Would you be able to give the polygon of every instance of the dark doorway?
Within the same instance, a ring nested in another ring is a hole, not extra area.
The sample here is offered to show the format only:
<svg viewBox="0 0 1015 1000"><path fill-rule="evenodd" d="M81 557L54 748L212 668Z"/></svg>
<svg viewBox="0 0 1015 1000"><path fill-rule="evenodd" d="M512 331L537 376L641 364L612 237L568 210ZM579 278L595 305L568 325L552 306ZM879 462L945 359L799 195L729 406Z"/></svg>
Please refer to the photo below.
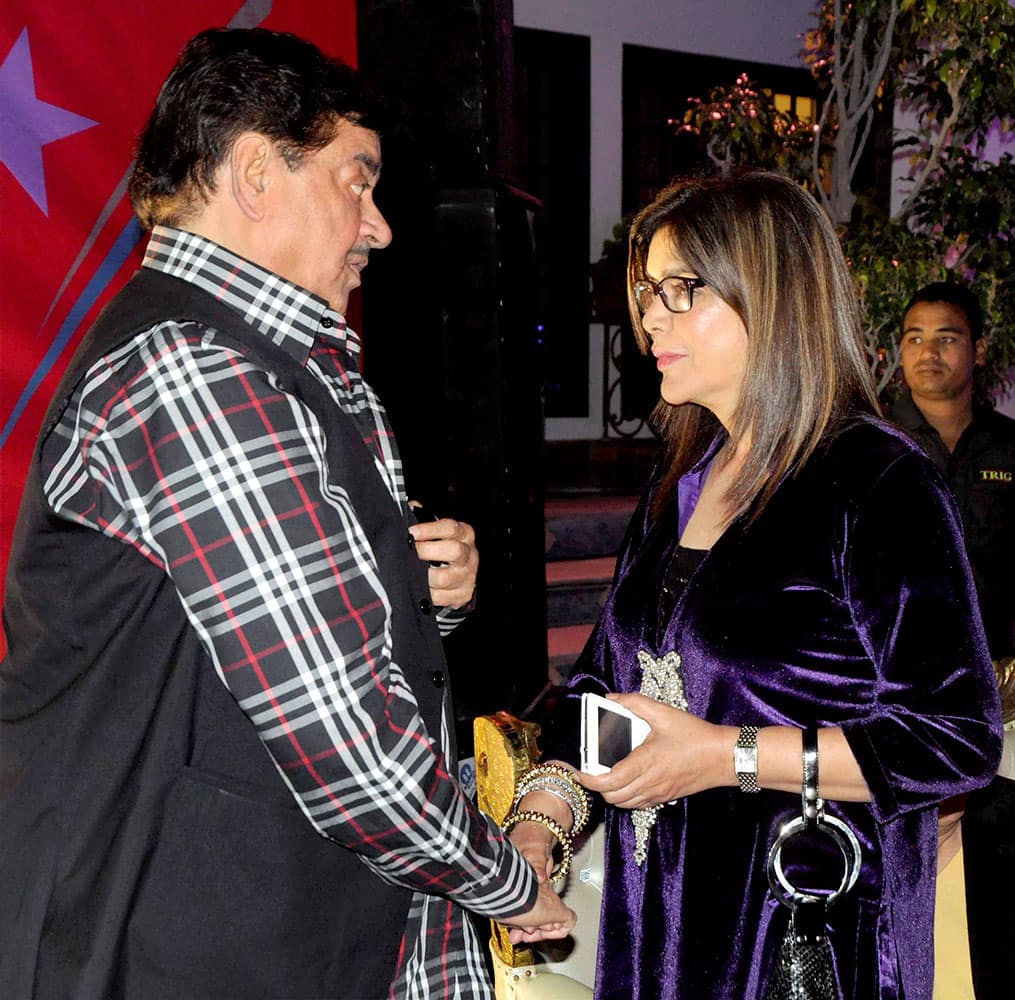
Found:
<svg viewBox="0 0 1015 1000"><path fill-rule="evenodd" d="M584 417L588 415L589 307L588 283L590 176L590 45L588 37L532 29L514 28L515 73L514 128L517 152L515 167L521 186L543 203L543 211L537 220L539 282L535 288L546 417Z"/></svg>

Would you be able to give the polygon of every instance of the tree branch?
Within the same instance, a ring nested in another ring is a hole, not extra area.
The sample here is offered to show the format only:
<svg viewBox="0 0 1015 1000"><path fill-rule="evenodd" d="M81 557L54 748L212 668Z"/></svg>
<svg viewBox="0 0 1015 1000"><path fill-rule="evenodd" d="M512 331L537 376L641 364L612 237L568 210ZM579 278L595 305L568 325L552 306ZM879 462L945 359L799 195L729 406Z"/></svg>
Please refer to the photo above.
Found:
<svg viewBox="0 0 1015 1000"><path fill-rule="evenodd" d="M827 123L832 102L830 93L823 103L821 113L817 123L817 129L814 133L814 143L812 149L812 171L815 190L819 195L819 199L826 213L832 217L831 201L824 188L821 175L821 153L822 137Z"/></svg>
<svg viewBox="0 0 1015 1000"><path fill-rule="evenodd" d="M709 158L719 169L721 174L724 176L729 173L729 158L717 155L716 151L719 141L719 137L714 135L709 140L706 147L706 152Z"/></svg>
<svg viewBox="0 0 1015 1000"><path fill-rule="evenodd" d="M825 208L836 223L848 222L855 200L852 182L873 124L873 107L890 55L895 24L898 13L898 0L892 0L884 33L877 45L872 71L864 55L865 44L871 27L870 17L858 17L848 55L842 56L843 32L841 0L833 0L835 20L834 31L834 59L832 69L832 85L836 95L837 122L829 201Z"/></svg>
<svg viewBox="0 0 1015 1000"><path fill-rule="evenodd" d="M854 145L848 168L850 180L853 177L861 159L874 122L874 115L873 111L869 111L864 118L863 133L859 141Z"/></svg>
<svg viewBox="0 0 1015 1000"><path fill-rule="evenodd" d="M846 114L853 118L863 113L862 106L859 112L849 107L851 97L862 105L863 101L865 62L863 56L863 47L865 42L868 24L867 18L860 18L850 48L853 59L850 77L849 92L846 96Z"/></svg>
<svg viewBox="0 0 1015 1000"><path fill-rule="evenodd" d="M857 91L863 90L863 96L853 110L854 117L858 118L870 109L886 72L891 53L894 28L898 12L898 0L891 0L891 7L887 24L880 45L876 59L874 70L868 75L866 86L862 88L857 87ZM864 24L863 32L866 33L866 18Z"/></svg>
<svg viewBox="0 0 1015 1000"><path fill-rule="evenodd" d="M895 218L903 219L907 217L922 189L939 165L943 149L950 140L950 135L961 113L960 90L968 72L967 68L961 71L947 85L948 91L951 101L951 111L932 140L930 154L914 181L914 187L907 196Z"/></svg>

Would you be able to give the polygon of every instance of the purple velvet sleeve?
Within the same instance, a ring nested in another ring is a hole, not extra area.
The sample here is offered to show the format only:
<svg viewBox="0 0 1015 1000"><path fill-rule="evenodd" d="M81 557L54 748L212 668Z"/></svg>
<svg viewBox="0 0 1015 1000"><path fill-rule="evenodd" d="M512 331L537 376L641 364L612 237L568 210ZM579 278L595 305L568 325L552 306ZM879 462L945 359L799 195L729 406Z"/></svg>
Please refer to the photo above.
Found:
<svg viewBox="0 0 1015 1000"><path fill-rule="evenodd" d="M855 628L877 671L874 701L859 718L841 726L871 791L874 815L880 823L989 781L999 762L1002 742L999 701L954 504L935 468L913 453L896 460L846 516L842 571Z"/></svg>

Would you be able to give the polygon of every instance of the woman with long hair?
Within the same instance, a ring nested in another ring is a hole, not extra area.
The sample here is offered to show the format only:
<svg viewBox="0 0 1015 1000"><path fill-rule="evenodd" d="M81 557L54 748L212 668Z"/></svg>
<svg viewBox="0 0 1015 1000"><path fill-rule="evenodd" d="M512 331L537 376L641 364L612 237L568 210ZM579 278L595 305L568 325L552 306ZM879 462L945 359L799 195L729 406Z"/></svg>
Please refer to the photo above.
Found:
<svg viewBox="0 0 1015 1000"><path fill-rule="evenodd" d="M953 502L934 466L900 433L883 423L862 340L854 288L834 231L812 196L778 174L752 172L728 178L693 179L669 187L636 218L630 235L629 300L637 334L660 370L664 457L630 526L610 595L546 741L554 758L577 763L576 703L581 692L605 693L651 725L647 740L602 776L550 767L527 778L510 834L541 872L552 869L551 853L583 808L577 781L606 802L606 871L596 987L597 998L762 999L774 988L790 915L769 886L768 856L784 822L801 815L802 734L817 731L808 758L817 768L827 821L855 838L855 853L835 838L811 837L784 852L787 884L817 893L837 886L849 861L860 861L857 881L820 919L836 989L843 998L930 1000L934 958L932 935L938 802L987 783L997 765L1002 738L997 693Z"/></svg>

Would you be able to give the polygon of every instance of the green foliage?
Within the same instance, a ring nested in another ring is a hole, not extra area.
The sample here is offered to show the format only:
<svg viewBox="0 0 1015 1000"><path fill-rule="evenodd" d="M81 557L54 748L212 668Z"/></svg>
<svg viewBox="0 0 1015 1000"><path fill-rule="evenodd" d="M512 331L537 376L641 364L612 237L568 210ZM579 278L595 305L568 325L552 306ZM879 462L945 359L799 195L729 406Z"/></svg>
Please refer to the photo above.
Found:
<svg viewBox="0 0 1015 1000"><path fill-rule="evenodd" d="M943 158L933 182L925 188L914 204L912 218L918 231L934 239L940 259L949 272L971 282L984 306L986 331L989 341L987 384L997 388L1009 386L1008 374L1015 366L1015 192L1015 163L1010 154L1003 155L997 164L986 162L967 150L955 149Z"/></svg>
<svg viewBox="0 0 1015 1000"><path fill-rule="evenodd" d="M1006 374L1015 364L1015 166L1007 154L995 165L981 159L989 129L1012 130L1015 87L1015 11L1006 0L852 0L820 0L814 29L807 33L802 58L830 94L819 117L820 129L776 109L772 96L741 75L731 86L713 89L707 101L693 101L679 128L698 134L713 164L723 172L740 165L761 166L791 175L815 192L835 220L848 220L840 228L843 247L856 277L871 364L880 389L889 395L896 389L898 315L912 294L927 282L953 277L969 281L984 303L990 362L985 381L990 388L1008 387ZM896 135L896 146L910 151L910 178L905 202L891 219L853 188L853 174L870 130L864 103L849 91L866 72L864 87L872 106L892 95L918 122L915 132ZM871 81L870 68L884 64L897 69Z"/></svg>
<svg viewBox="0 0 1015 1000"><path fill-rule="evenodd" d="M898 39L898 59L903 68L898 90L900 99L918 109L924 129L939 127L950 121L952 145L957 141L979 154L986 134L995 118L1010 119L1015 95L1015 65L1010 58L1015 49L1015 13L1007 0L951 0L935 2L903 0L904 28Z"/></svg>
<svg viewBox="0 0 1015 1000"><path fill-rule="evenodd" d="M863 223L840 229L840 237L846 258L855 276L865 335L865 343L872 373L882 398L891 398L898 393L899 335L902 310L911 297L924 285L948 278L948 271L941 261L943 250L939 240L916 234L907 227L876 211L864 212Z"/></svg>

